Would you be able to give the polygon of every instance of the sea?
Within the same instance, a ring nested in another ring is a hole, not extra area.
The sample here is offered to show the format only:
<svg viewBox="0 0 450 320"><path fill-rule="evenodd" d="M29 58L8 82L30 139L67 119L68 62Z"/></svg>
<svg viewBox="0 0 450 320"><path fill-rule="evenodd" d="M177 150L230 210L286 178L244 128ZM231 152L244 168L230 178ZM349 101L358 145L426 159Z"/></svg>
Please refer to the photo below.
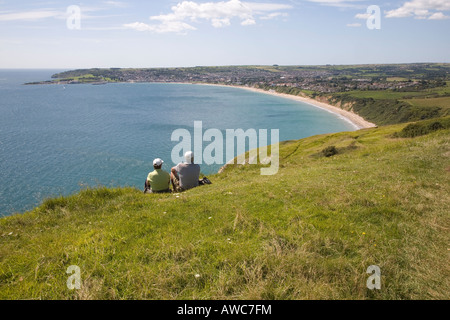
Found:
<svg viewBox="0 0 450 320"><path fill-rule="evenodd" d="M159 158L164 160L163 170L169 171L174 164L171 160L171 152L180 141L171 141L172 133L178 129L186 129L194 136L194 121L201 121L204 131L211 128L220 129L225 135L225 129L256 129L279 130L280 141L298 139L320 134L356 130L355 126L341 116L307 104L284 98L238 88L188 84L134 83L118 83L101 85L83 84L61 85L24 85L24 83L51 79L52 74L66 70L0 70L0 217L27 211L38 205L47 198L73 194L84 188L101 186L114 187L132 186L142 190L147 175L152 169L152 159ZM202 173L208 175L216 173L223 164L201 165Z"/></svg>

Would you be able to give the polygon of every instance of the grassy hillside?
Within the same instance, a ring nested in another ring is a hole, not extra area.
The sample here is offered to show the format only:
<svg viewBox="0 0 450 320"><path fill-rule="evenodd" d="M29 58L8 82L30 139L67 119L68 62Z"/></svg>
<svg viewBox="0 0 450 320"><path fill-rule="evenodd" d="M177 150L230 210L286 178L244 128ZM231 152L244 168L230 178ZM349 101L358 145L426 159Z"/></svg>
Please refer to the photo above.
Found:
<svg viewBox="0 0 450 320"><path fill-rule="evenodd" d="M448 266L450 169L449 129L442 129L414 138L395 138L407 124L351 132L317 136L298 141L285 142L280 146L281 168L276 176L261 176L258 166L230 166L220 175L211 176L212 184L174 195L145 195L134 189L88 189L70 197L49 200L31 212L0 219L0 298L19 299L415 299L449 299L450 270ZM81 290L69 291L66 286L66 270L71 264L81 267L82 285ZM371 291L366 288L366 270L371 264L381 267L382 289ZM322 151L333 145L338 154L327 158Z"/></svg>

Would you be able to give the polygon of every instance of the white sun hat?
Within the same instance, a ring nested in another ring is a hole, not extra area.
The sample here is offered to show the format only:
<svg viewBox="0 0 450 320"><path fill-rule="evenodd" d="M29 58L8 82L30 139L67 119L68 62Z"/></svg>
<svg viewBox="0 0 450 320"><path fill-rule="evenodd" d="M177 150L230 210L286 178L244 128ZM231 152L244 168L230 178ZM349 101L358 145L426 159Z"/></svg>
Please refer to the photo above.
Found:
<svg viewBox="0 0 450 320"><path fill-rule="evenodd" d="M192 151L187 151L189 152L186 152L184 156L187 163L191 163L192 158L193 160L194 155Z"/></svg>
<svg viewBox="0 0 450 320"><path fill-rule="evenodd" d="M160 166L165 162L159 158L155 159L153 162L153 166Z"/></svg>

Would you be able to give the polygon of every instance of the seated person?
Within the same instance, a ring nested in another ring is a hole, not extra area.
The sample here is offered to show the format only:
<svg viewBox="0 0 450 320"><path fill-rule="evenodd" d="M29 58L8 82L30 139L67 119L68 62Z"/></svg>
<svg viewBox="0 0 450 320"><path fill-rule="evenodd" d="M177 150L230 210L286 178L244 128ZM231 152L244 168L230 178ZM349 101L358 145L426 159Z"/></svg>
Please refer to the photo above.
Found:
<svg viewBox="0 0 450 320"><path fill-rule="evenodd" d="M192 152L188 151L185 155L186 163L180 163L175 167L171 168L171 178L173 190L179 192L187 190L199 186L200 165L194 163L194 156Z"/></svg>
<svg viewBox="0 0 450 320"><path fill-rule="evenodd" d="M153 161L154 171L149 173L145 184L145 193L166 193L170 192L170 173L166 172L161 169L164 162L158 158Z"/></svg>

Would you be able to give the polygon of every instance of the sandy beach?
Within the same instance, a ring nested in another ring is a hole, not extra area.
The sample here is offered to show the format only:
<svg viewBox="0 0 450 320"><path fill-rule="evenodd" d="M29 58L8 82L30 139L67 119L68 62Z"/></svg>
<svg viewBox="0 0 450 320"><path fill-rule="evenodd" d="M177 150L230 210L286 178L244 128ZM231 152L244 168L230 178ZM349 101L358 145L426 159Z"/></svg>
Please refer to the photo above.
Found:
<svg viewBox="0 0 450 320"><path fill-rule="evenodd" d="M251 87L241 86L218 85L214 84L203 84L206 85L226 87L231 87L238 88L261 93L268 94L293 100L309 104L311 105L328 111L339 115L344 118L349 122L353 124L358 130L361 129L377 127L375 126L377 125L367 121L363 118L355 113L333 106L329 104L318 101L314 99L286 94L278 93L274 91L268 91Z"/></svg>

